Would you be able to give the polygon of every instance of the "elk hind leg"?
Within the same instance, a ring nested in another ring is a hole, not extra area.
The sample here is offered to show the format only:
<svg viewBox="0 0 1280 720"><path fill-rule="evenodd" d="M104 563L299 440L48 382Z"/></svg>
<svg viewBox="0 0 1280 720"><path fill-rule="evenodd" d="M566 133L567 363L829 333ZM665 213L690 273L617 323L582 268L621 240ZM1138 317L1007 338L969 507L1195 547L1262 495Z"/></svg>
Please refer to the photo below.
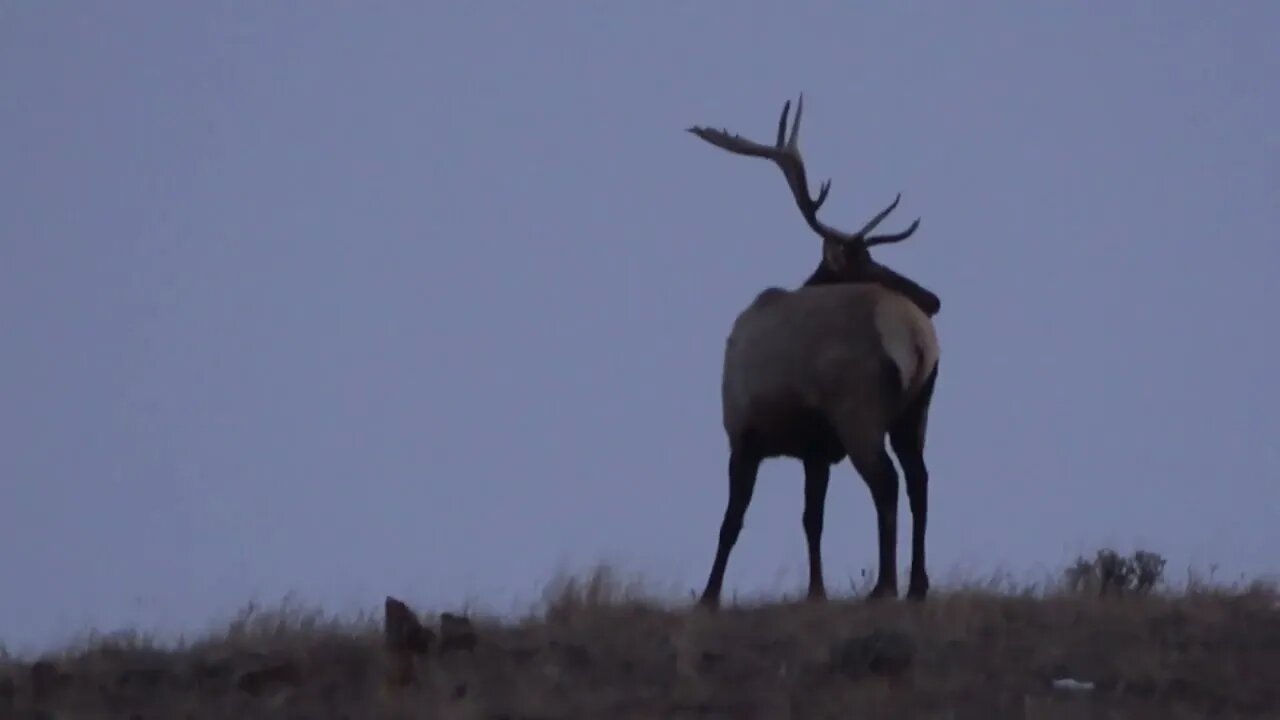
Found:
<svg viewBox="0 0 1280 720"><path fill-rule="evenodd" d="M938 371L936 365L919 394L890 430L890 442L903 470L912 519L912 539L910 579L907 595L908 599L923 600L928 593L929 581L926 566L925 540L927 524L929 476L924 454L928 412Z"/></svg>
<svg viewBox="0 0 1280 720"><path fill-rule="evenodd" d="M830 465L822 458L804 458L805 488L804 493L803 526L806 537L809 565L809 576L808 599L816 601L825 599L826 595L821 556L821 541L823 530L826 498L830 473Z"/></svg>
<svg viewBox="0 0 1280 720"><path fill-rule="evenodd" d="M897 565L896 558L898 491L899 480L897 471L885 447L885 425L881 418L879 403L861 401L855 404L846 405L844 411L840 413L837 428L843 445L854 467L869 488L876 508L879 552L879 565L877 581L870 595L871 599L897 596Z"/></svg>

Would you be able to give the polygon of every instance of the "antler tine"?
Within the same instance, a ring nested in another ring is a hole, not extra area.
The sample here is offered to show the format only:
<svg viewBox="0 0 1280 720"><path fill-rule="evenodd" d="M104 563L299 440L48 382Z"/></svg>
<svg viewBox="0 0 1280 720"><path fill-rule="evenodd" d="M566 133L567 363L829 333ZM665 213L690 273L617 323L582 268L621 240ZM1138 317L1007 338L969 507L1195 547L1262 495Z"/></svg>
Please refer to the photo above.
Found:
<svg viewBox="0 0 1280 720"><path fill-rule="evenodd" d="M901 198L901 193L897 193L893 202L872 218L856 233L855 237L860 239L865 247L872 247L879 245L897 242L904 240L911 236L919 225L921 219L917 218L907 230L895 234L866 237L868 233L880 224L897 206Z"/></svg>
<svg viewBox="0 0 1280 720"><path fill-rule="evenodd" d="M791 104L790 100L786 101L779 120L776 143L779 154L774 160L782 170L798 207L809 226L822 237L832 240L843 241L848 239L847 234L826 225L817 219L816 212L827 199L830 189L831 179L821 182L817 198L813 198L809 193L807 173L799 146L799 134L803 111L803 92L797 98L795 115L787 132L787 121Z"/></svg>
<svg viewBox="0 0 1280 720"><path fill-rule="evenodd" d="M899 203L901 198L901 193L898 193L890 204L867 222L854 236L861 238L876 227L881 222L894 210Z"/></svg>
<svg viewBox="0 0 1280 720"><path fill-rule="evenodd" d="M789 144L786 140L786 134L787 120L790 108L790 100L786 100L778 124L775 146L780 150ZM799 119L799 111L797 114L797 124Z"/></svg>
<svg viewBox="0 0 1280 720"><path fill-rule="evenodd" d="M863 240L863 245L869 248L879 245L899 242L908 238L915 232L921 222L919 217L905 230L895 234L875 236Z"/></svg>
<svg viewBox="0 0 1280 720"><path fill-rule="evenodd" d="M798 135L801 122L803 107L803 92L798 95L795 119L792 123L790 135L786 143L785 149L793 156L796 163L799 167L800 178L805 187L805 196L808 197L807 188L807 174L804 168L803 161L798 145ZM831 184L831 179L826 179L820 184L818 196L809 200L814 214L821 207L827 198ZM790 104L789 99L785 104L779 127L778 138L778 146L782 148L783 130ZM837 232L833 229L827 228L828 231Z"/></svg>
<svg viewBox="0 0 1280 720"><path fill-rule="evenodd" d="M797 145L798 141L798 134L801 122L803 107L803 93L799 93L797 101L797 108L790 135L787 141L787 148L798 155L799 153ZM785 119L785 107L783 118Z"/></svg>
<svg viewBox="0 0 1280 720"><path fill-rule="evenodd" d="M826 199L831 186L831 180L827 179L821 184L818 196L813 202L814 208L816 210L820 208Z"/></svg>

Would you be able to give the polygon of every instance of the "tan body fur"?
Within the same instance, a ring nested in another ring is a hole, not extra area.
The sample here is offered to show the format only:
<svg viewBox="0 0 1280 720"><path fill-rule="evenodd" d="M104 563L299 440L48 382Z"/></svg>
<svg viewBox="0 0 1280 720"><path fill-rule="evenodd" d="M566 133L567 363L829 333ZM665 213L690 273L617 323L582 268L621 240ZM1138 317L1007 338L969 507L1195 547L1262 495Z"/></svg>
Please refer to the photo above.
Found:
<svg viewBox="0 0 1280 720"><path fill-rule="evenodd" d="M760 293L752 304L737 317L726 344L722 381L723 424L731 440L751 430L767 434L774 430L771 422L787 423L787 410L798 407L822 414L838 427L840 413L857 406L856 415L885 429L916 398L939 359L939 347L932 321L905 297L871 283L803 287L794 291L772 288ZM880 382L885 360L892 362L901 386L893 393Z"/></svg>

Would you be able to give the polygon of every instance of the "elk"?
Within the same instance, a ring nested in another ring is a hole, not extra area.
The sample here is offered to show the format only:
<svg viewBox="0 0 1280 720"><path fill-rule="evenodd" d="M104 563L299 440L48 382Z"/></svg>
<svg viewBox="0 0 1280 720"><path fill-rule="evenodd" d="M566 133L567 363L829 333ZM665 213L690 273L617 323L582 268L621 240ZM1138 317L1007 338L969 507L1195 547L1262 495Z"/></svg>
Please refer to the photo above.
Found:
<svg viewBox="0 0 1280 720"><path fill-rule="evenodd" d="M816 198L811 196L798 141L804 95L799 97L789 135L786 128L791 101L785 103L773 147L721 130L695 126L687 131L731 153L771 160L781 169L804 220L823 241L822 261L799 289L766 288L737 316L726 342L721 385L723 424L729 440L729 492L713 563L699 605L718 608L727 559L740 533L762 460L784 456L802 461L805 477L803 523L809 559L809 600L825 600L821 540L830 468L847 457L869 488L878 514L879 571L870 599L897 596L897 532L898 474L885 448L886 434L902 468L913 522L908 599L924 600L929 586L925 557L928 472L924 457L927 417L937 375L940 349L931 319L942 305L935 294L870 258L870 247L907 240L919 227L919 217L904 231L887 235L869 235L898 204L902 194L854 233L843 232L821 222L816 215L829 193L831 180L823 181Z"/></svg>

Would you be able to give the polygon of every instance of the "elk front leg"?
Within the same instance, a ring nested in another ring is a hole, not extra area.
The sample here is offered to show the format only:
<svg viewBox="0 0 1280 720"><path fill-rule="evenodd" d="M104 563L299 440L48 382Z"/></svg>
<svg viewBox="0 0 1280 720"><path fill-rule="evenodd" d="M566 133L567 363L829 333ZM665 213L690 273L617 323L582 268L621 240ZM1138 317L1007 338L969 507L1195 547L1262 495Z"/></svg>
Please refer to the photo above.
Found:
<svg viewBox="0 0 1280 720"><path fill-rule="evenodd" d="M729 497L720 530L715 558L705 587L699 602L701 606L714 609L719 606L721 589L729 555L742 529L744 518L752 496L761 459L756 455L736 450L731 453L729 464Z"/></svg>

